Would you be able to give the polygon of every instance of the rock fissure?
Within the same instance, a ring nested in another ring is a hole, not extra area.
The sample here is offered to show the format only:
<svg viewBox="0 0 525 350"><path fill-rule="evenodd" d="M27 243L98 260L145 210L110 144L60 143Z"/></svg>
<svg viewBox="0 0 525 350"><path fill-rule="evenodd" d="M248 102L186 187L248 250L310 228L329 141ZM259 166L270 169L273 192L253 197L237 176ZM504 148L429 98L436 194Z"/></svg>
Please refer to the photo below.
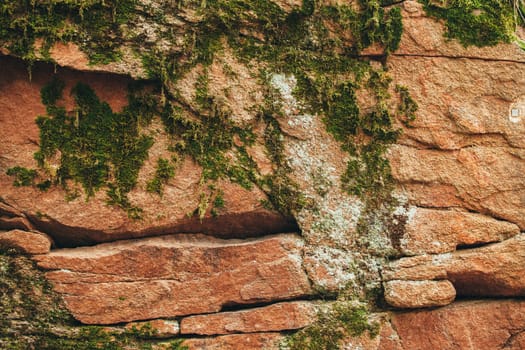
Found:
<svg viewBox="0 0 525 350"><path fill-rule="evenodd" d="M442 55L438 54L428 54L404 53L399 51L395 52L391 54L392 56L403 57L431 58L433 59L436 58L450 59L453 60L459 59L476 60L488 62L503 63L510 63L525 64L525 60L520 60L506 59L485 57L467 56Z"/></svg>

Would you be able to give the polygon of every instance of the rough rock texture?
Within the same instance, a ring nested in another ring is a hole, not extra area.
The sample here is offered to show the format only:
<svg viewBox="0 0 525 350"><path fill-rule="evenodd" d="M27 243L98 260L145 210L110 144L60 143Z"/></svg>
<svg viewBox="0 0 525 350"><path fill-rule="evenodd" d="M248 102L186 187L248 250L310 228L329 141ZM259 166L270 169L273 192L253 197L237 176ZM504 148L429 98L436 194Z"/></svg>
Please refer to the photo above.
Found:
<svg viewBox="0 0 525 350"><path fill-rule="evenodd" d="M218 218L213 217L209 209L204 219L191 215L199 205L204 186L200 183L202 169L189 159L182 162L175 177L167 184L162 197L146 192L146 183L154 171L157 159L162 156L169 159L165 149L167 136L161 132L162 126L155 124L150 132L155 135L157 143L150 151L150 155L139 175L139 185L130 195L132 203L137 203L144 211L142 220L131 220L122 209L107 205L104 191L97 192L95 196L88 201L82 196L73 200L66 200L65 192L58 186L44 192L32 187L13 187L13 177L6 175L6 170L12 166L36 167L32 154L38 150L39 130L35 122L36 116L45 114L45 106L41 103L40 89L53 78L53 66L36 63L31 82L23 64L11 58L0 56L0 105L4 107L0 113L0 183L2 201L13 207L21 216L13 216L9 219L0 217L0 229L24 228L31 225L51 235L59 246L73 246L122 239L180 232L209 233L225 237L243 237L296 230L294 219L284 217L279 213L265 209L260 201L267 198L263 192L255 188L250 191L228 181L221 181L217 187L223 191L226 206L218 212ZM120 111L127 103L127 86L131 79L116 75L78 72L58 67L56 76L66 83L64 105L70 109L74 106L69 91L77 81L88 82L95 90L101 100L108 102L114 111ZM30 219L26 226L23 218Z"/></svg>
<svg viewBox="0 0 525 350"><path fill-rule="evenodd" d="M211 350L224 350L229 349L233 350L240 349L252 350L267 349L278 349L278 343L284 337L279 333L251 333L253 334L246 334L225 335L211 338L191 339L184 341L183 345L187 346L192 350L210 349Z"/></svg>
<svg viewBox="0 0 525 350"><path fill-rule="evenodd" d="M451 282L445 280L439 281L410 281L394 280L386 282L384 286L385 299L387 303L395 307L402 308L415 308L430 307L448 305L455 299L456 292Z"/></svg>
<svg viewBox="0 0 525 350"><path fill-rule="evenodd" d="M68 307L76 318L86 324L105 324L203 313L216 312L225 306L266 302L296 298L312 294L309 282L301 264L301 241L298 236L290 234L245 241L213 239L202 235L173 235L147 239L103 244L92 247L56 250L51 253L36 258L40 267L51 270L46 276L55 284L55 290L62 293Z"/></svg>
<svg viewBox="0 0 525 350"><path fill-rule="evenodd" d="M19 230L10 230L12 231L0 232L0 247L16 248L23 252L29 254L42 254L49 253L51 248L52 243L51 239L42 233L36 232L30 232Z"/></svg>
<svg viewBox="0 0 525 350"><path fill-rule="evenodd" d="M312 323L315 318L316 312L315 305L310 302L302 301L297 302L291 302L274 304L269 306L233 312L228 312L206 315L191 316L183 318L181 322L181 334L190 334L207 335L237 333L267 332L291 330L302 328Z"/></svg>
<svg viewBox="0 0 525 350"><path fill-rule="evenodd" d="M400 244L403 253L407 255L432 254L450 252L454 251L458 246L462 247L494 242L501 241L517 234L520 232L518 226L508 222L496 220L488 216L460 211L448 210L438 210L422 208L418 208L412 213L411 213L405 227L405 232Z"/></svg>
<svg viewBox="0 0 525 350"><path fill-rule="evenodd" d="M459 302L440 309L409 312L394 314L391 321L398 338L396 342L379 346L378 349L449 349L453 350L476 349L510 349L514 350L523 349L523 333L525 329L525 320L523 316L525 309L525 302L520 300L507 300L503 301L483 300L468 302Z"/></svg>
<svg viewBox="0 0 525 350"><path fill-rule="evenodd" d="M525 296L525 235L521 234L500 243L495 243L484 247L457 251L453 253L425 257L403 258L390 265L391 271L384 274L386 279L418 280L447 278L453 283L458 295L471 296Z"/></svg>

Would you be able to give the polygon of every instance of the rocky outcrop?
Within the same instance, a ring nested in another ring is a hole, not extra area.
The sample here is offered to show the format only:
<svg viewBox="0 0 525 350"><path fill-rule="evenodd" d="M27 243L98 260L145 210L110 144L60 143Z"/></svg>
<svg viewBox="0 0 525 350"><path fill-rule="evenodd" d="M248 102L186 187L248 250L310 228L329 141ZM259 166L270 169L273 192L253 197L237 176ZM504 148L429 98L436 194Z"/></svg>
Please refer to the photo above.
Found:
<svg viewBox="0 0 525 350"><path fill-rule="evenodd" d="M50 271L45 275L53 282L56 291L62 294L68 307L77 319L87 324L105 324L215 312L226 306L255 304L304 297L313 293L301 263L302 242L298 236L290 234L243 241L214 239L201 235L174 235L138 240L103 244L92 247L56 250L49 254L36 257L39 266Z"/></svg>

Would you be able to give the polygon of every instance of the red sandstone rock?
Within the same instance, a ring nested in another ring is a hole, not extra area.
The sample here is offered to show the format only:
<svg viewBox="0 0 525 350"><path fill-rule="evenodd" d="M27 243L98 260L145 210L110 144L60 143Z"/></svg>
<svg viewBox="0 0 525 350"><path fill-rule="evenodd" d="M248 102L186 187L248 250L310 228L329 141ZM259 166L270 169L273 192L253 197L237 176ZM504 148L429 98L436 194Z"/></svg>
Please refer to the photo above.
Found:
<svg viewBox="0 0 525 350"><path fill-rule="evenodd" d="M475 296L525 296L525 234L520 234L503 242L491 244L483 247L458 251L451 254L444 254L432 256L425 256L410 258L404 258L391 264L383 275L386 280L400 279L410 280L440 279L445 277L453 283L458 295Z"/></svg>
<svg viewBox="0 0 525 350"><path fill-rule="evenodd" d="M280 303L264 307L232 312L226 312L214 314L192 316L182 319L181 324L181 334L189 334L210 335L236 333L266 332L290 330L302 328L310 324L314 321L316 313L316 308L313 303L304 301Z"/></svg>
<svg viewBox="0 0 525 350"><path fill-rule="evenodd" d="M377 349L404 349L408 350L417 349L448 349L452 350L477 349L511 349L515 350L523 349L523 336L525 329L525 301L517 300L484 300L471 302L458 302L445 307L433 310L416 311L405 313L393 313L392 318L392 324L397 333L399 347L381 346Z"/></svg>
<svg viewBox="0 0 525 350"><path fill-rule="evenodd" d="M522 204L522 199L525 192L525 179L522 175L525 171L525 150L505 147L474 146L457 151L419 150L411 147L396 145L391 148L390 157L394 177L403 184L438 184L447 185L455 188L456 196L467 208L508 220L521 228L525 228L525 208ZM418 192L410 192L416 203L420 201ZM443 203L452 206L457 203Z"/></svg>
<svg viewBox="0 0 525 350"><path fill-rule="evenodd" d="M32 155L38 150L39 130L35 122L36 116L45 114L45 108L40 99L40 88L56 76L66 83L63 103L68 110L73 109L73 99L68 92L77 81L88 82L102 100L108 102L114 111L120 111L127 103L127 86L131 79L116 75L78 72L58 67L55 75L52 66L36 63L33 69L32 82L28 78L26 67L20 62L8 57L0 57L0 86L2 86L0 118L0 195L3 201L28 218L37 230L51 234L58 246L75 246L115 240L181 232L203 232L225 237L243 237L290 231L297 229L293 219L284 217L277 212L265 209L261 202L267 196L257 188L247 190L228 181L219 181L215 186L224 192L225 207L219 211L217 218L211 215L211 205L203 219L191 215L200 204L202 194L208 190L200 183L202 169L190 159L183 160L179 166L175 176L165 187L162 198L146 191L146 184L155 171L156 162L159 157L171 158L167 150L168 138L160 123L153 123L150 130L144 130L154 135L156 142L149 152L149 158L140 171L137 187L129 194L131 202L143 209L143 220L135 220L128 218L124 210L106 205L106 192L102 190L87 201L83 196L71 201L66 200L65 192L59 187L54 187L45 192L29 187L14 187L12 177L6 175L6 170L12 166L37 167ZM12 223L2 219L1 228L21 227L20 222Z"/></svg>
<svg viewBox="0 0 525 350"><path fill-rule="evenodd" d="M287 234L243 241L214 239L201 235L175 235L131 241L124 241L83 248L56 250L49 254L36 257L39 266L49 270L47 276L53 283L57 292L62 293L69 309L79 321L90 324L106 324L203 313L218 312L223 306L276 301L305 296L313 293L301 264L302 241L295 235Z"/></svg>
<svg viewBox="0 0 525 350"><path fill-rule="evenodd" d="M37 232L29 232L16 229L14 230L3 232L0 231L0 246L5 247L16 248L27 254L44 254L49 252L51 247L52 243L51 239L44 234Z"/></svg>
<svg viewBox="0 0 525 350"><path fill-rule="evenodd" d="M387 303L395 307L402 308L418 308L440 306L449 305L455 298L456 292L452 283L446 280L436 281L411 281L393 280L385 283L385 299Z"/></svg>
<svg viewBox="0 0 525 350"><path fill-rule="evenodd" d="M254 333L252 334L240 334L219 336L212 338L190 339L184 341L182 344L188 346L190 350L259 350L263 349L268 350L275 350L279 349L279 341L284 337L278 333Z"/></svg>
<svg viewBox="0 0 525 350"><path fill-rule="evenodd" d="M401 241L401 248L403 252L408 255L412 255L430 253L441 253L454 251L458 245L462 246L501 241L517 234L520 232L518 226L504 221L499 221L487 216L465 212L446 210L438 210L418 208L410 217L405 227L406 231Z"/></svg>

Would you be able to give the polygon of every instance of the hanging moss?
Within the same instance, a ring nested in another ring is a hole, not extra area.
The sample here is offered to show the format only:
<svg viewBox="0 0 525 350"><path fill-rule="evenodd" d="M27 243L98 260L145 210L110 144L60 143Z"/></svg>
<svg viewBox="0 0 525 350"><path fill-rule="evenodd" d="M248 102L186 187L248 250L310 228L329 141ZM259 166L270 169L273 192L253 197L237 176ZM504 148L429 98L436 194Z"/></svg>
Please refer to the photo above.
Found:
<svg viewBox="0 0 525 350"><path fill-rule="evenodd" d="M108 203L117 205L127 210L130 216L139 217L140 209L132 206L127 197L127 193L135 187L139 171L153 142L153 138L141 134L140 129L151 121L152 116L148 106L153 102L135 93L129 97L129 104L122 113L114 113L108 104L99 100L95 93L87 84L79 83L70 91L75 101L75 111L71 114L66 113L65 109L56 104L62 96L63 82L55 79L42 88L41 95L47 109L47 115L38 117L36 122L40 129L40 148L35 157L44 174L50 177L38 185L40 189L45 190L53 183L62 185L70 198L78 196L77 190L70 190L70 181L81 184L88 198L103 187L107 187ZM25 171L12 169L9 175L15 176L21 185L31 185L37 173L35 170ZM60 157L56 173L50 173L46 165L59 151Z"/></svg>
<svg viewBox="0 0 525 350"><path fill-rule="evenodd" d="M515 19L513 5L512 1L502 0L454 0L444 1L442 6L435 5L435 3L428 0L420 0L425 6L426 12L430 15L437 18L445 20L447 31L446 33L447 37L457 39L465 46L473 45L478 47L495 45L501 42L509 42L514 39Z"/></svg>

